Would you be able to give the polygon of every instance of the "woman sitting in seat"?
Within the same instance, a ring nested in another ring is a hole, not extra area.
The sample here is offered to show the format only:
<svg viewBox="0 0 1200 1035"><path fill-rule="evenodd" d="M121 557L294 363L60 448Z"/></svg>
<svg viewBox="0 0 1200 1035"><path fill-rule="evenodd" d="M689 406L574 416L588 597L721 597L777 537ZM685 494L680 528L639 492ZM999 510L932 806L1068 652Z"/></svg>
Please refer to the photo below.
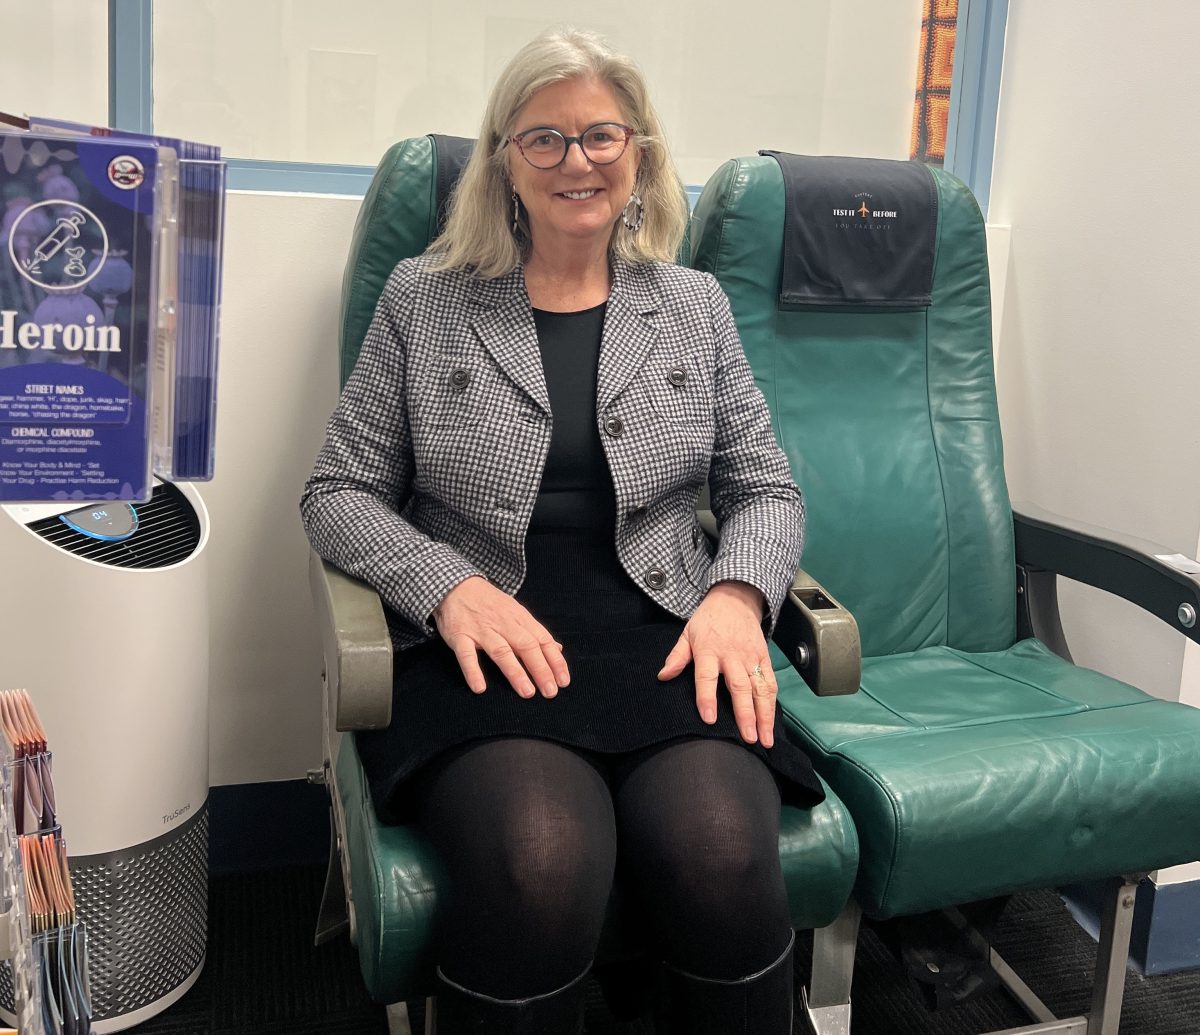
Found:
<svg viewBox="0 0 1200 1035"><path fill-rule="evenodd" d="M712 277L674 265L688 216L685 196L639 70L592 34L544 33L515 56L493 89L475 150L453 195L444 232L423 256L399 263L389 279L304 494L302 509L310 540L323 557L376 587L386 605L396 648L393 723L357 739L380 816L418 823L441 855L451 888L437 918L439 1031L579 1032L583 990L615 878L646 918L646 938L663 964L671 1031L790 1033L793 935L777 849L780 799L815 805L823 794L804 754L789 742L777 717L776 686L766 641L799 560L804 509L738 339L727 300ZM720 533L714 549L699 527L694 507L707 479Z"/></svg>

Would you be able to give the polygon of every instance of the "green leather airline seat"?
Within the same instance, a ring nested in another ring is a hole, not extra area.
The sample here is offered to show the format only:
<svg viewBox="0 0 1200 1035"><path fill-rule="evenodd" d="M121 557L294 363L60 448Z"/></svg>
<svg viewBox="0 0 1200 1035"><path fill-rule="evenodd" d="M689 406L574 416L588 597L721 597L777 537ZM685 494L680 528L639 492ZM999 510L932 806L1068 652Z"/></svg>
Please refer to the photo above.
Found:
<svg viewBox="0 0 1200 1035"><path fill-rule="evenodd" d="M352 736L343 738L334 769L332 792L338 799L341 850L349 856L349 883L361 969L369 992L379 1002L393 1002L423 996L433 990L430 938L440 879L434 855L419 833L411 827L383 825L375 814ZM342 380L348 376L386 278L398 260L421 253L437 230L439 209L469 150L469 141L424 136L395 144L382 159L358 217L343 287L343 318L340 337ZM858 839L848 811L832 792L824 803L811 811L785 806L781 818L780 850L795 928L803 930L825 926L833 921L848 900L857 873ZM612 908L601 946L601 959L624 955L633 949L620 922L620 908Z"/></svg>
<svg viewBox="0 0 1200 1035"><path fill-rule="evenodd" d="M790 668L778 670L784 711L859 827L861 856L856 895L868 915L886 919L1029 888L1148 870L1200 858L1200 713L1061 660L1036 639L1017 640L1013 517L1005 482L993 373L988 267L982 219L971 192L946 172L911 163L845 159L802 159L764 155L727 162L706 185L693 218L692 264L715 275L728 294L744 344L807 502L804 567L858 618L863 650L862 691L847 697L815 698Z"/></svg>

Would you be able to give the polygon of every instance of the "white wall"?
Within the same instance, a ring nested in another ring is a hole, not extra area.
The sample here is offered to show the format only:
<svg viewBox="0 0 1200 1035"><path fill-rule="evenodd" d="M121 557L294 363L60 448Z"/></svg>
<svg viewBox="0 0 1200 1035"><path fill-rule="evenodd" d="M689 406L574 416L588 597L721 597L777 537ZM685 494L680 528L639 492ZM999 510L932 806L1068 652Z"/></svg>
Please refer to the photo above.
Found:
<svg viewBox="0 0 1200 1035"><path fill-rule="evenodd" d="M299 522L298 499L338 393L337 325L341 279L359 199L235 192L228 197L220 366L216 478L200 488L211 515L212 640L210 732L212 785L297 778L320 763L320 658L307 582L307 545Z"/></svg>
<svg viewBox="0 0 1200 1035"><path fill-rule="evenodd" d="M11 114L56 116L104 126L108 119L108 4L75 0L0 0L0 39L3 43L3 58L0 62L0 109Z"/></svg>
<svg viewBox="0 0 1200 1035"><path fill-rule="evenodd" d="M599 31L642 64L685 181L702 184L723 159L766 147L810 153L872 154L900 158L907 154L921 12L921 0L808 0L804 3L745 0L735 12L722 0L612 0L601 7L581 0L464 0L452 5L433 0L356 0L350 5L323 5L304 0L205 0L186 4L158 3L154 9L156 124L171 125L176 134L216 143L238 157L373 165L393 140L432 131L475 136L489 87L502 67L523 44L547 26L569 23Z"/></svg>
<svg viewBox="0 0 1200 1035"><path fill-rule="evenodd" d="M882 4L877 0L835 0L829 7L819 96L820 134L812 153L851 156L908 159L922 9L922 3L900 2Z"/></svg>
<svg viewBox="0 0 1200 1035"><path fill-rule="evenodd" d="M1200 428L1194 418L1200 371L1192 300L1200 279L1200 208L1194 204L1200 143L1192 130L1200 84L1200 8L1189 0L1162 0L1146 18L1126 6L1098 4L1084 0L1011 0L989 220L1011 225L1010 256L998 353L998 386L1006 439L1006 464L1012 493L1074 518L1118 529L1195 556L1200 528ZM1198 689L1181 688L1183 638L1137 609L1074 583L1063 590L1064 623L1076 661L1121 677L1165 698L1200 700Z"/></svg>

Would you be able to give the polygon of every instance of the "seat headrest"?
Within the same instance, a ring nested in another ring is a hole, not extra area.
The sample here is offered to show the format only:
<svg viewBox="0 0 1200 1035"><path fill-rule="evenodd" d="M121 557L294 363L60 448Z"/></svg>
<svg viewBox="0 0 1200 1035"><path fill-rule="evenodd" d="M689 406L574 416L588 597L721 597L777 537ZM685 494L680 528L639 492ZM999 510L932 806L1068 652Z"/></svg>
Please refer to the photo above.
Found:
<svg viewBox="0 0 1200 1035"><path fill-rule="evenodd" d="M782 270L779 299L781 307L831 307L909 308L930 306L938 210L938 190L929 167L917 162L837 157L810 157L765 150L759 153L778 161L784 181L785 207Z"/></svg>
<svg viewBox="0 0 1200 1035"><path fill-rule="evenodd" d="M422 254L443 227L448 200L475 143L470 139L437 135L430 135L401 141L391 147L380 162L359 211L343 281L340 344L340 370L343 383L352 370L384 284L399 260Z"/></svg>
<svg viewBox="0 0 1200 1035"><path fill-rule="evenodd" d="M473 151L475 142L473 139L437 134L430 134L435 151L436 185L436 233L440 233L444 228L449 200L454 187Z"/></svg>

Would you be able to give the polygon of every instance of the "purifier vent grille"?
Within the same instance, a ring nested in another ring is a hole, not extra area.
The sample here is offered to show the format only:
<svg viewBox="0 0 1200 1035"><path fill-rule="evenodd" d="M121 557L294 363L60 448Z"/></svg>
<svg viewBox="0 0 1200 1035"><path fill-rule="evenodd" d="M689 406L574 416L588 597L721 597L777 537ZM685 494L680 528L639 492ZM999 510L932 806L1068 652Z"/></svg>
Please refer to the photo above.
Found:
<svg viewBox="0 0 1200 1035"><path fill-rule="evenodd" d="M174 485L163 483L155 487L149 502L135 504L138 516L138 528L129 539L118 542L108 542L92 538L72 528L55 516L31 523L28 527L55 545L69 552L96 562L124 568L148 569L165 567L186 560L198 547L200 536L199 521L190 503Z"/></svg>
<svg viewBox="0 0 1200 1035"><path fill-rule="evenodd" d="M131 1013L158 1000L180 986L204 961L207 929L208 851L208 816L205 804L196 820L170 837L109 855L70 859L79 915L88 927L91 994L96 1021Z"/></svg>

